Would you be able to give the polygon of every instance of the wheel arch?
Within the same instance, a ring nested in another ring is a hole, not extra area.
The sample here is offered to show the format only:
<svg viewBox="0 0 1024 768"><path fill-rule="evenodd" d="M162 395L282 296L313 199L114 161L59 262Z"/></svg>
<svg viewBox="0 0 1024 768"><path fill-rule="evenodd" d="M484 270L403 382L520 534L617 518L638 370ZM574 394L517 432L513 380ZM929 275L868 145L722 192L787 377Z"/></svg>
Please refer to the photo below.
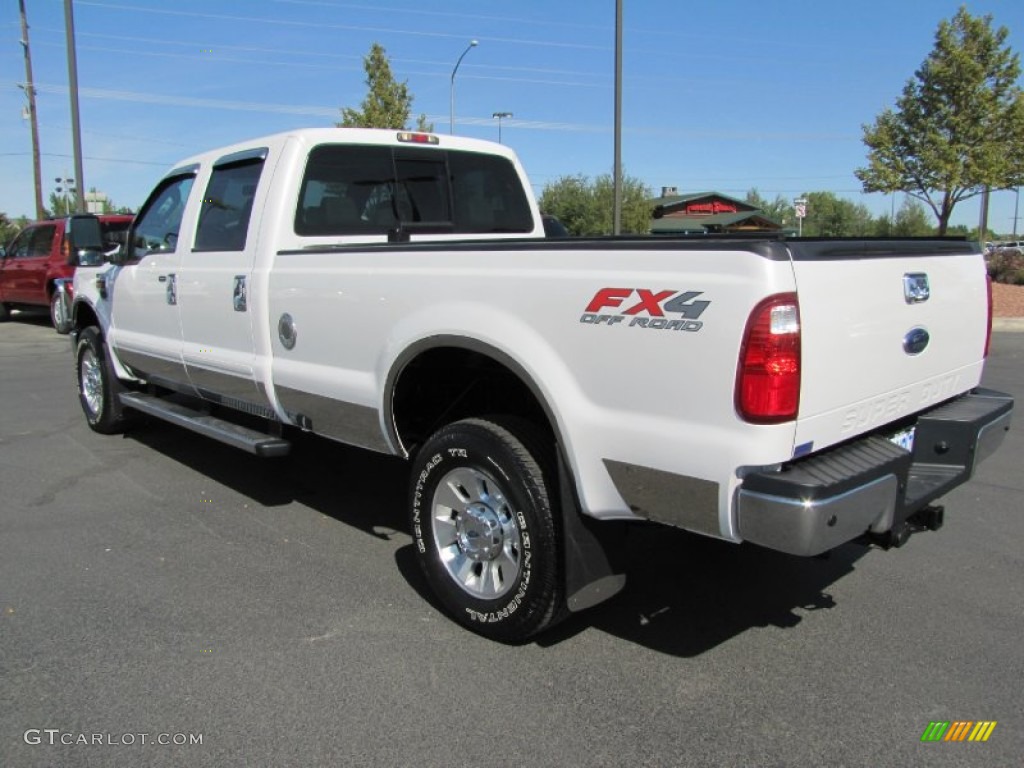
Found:
<svg viewBox="0 0 1024 768"><path fill-rule="evenodd" d="M527 418L549 433L555 443L561 446L563 442L555 413L540 387L521 364L506 352L480 340L458 335L439 335L422 339L408 346L392 363L385 381L383 409L388 437L399 453L406 455L444 423L462 418L500 413ZM473 374L467 378L437 377L437 371L452 369Z"/></svg>
<svg viewBox="0 0 1024 768"><path fill-rule="evenodd" d="M580 489L569 460L568 449L553 408L540 387L521 364L509 354L485 342L468 337L444 335L427 338L410 345L393 363L386 378L384 408L389 440L400 453L408 455L442 425L468 417L503 415L525 418L538 426L552 442L557 497L552 500L558 512L558 530L563 553L565 600L570 611L584 610L617 594L625 585L621 522L591 520L582 510ZM477 384L486 375L487 390L480 396L459 397L456 405L448 405L452 393L459 387L425 384L433 372L455 364L478 373L468 381L455 377L463 392L481 392Z"/></svg>
<svg viewBox="0 0 1024 768"><path fill-rule="evenodd" d="M71 327L73 331L80 332L87 327L94 326L100 328L101 332L105 334L106 330L98 314L93 306L87 301L77 299L73 301L71 313Z"/></svg>

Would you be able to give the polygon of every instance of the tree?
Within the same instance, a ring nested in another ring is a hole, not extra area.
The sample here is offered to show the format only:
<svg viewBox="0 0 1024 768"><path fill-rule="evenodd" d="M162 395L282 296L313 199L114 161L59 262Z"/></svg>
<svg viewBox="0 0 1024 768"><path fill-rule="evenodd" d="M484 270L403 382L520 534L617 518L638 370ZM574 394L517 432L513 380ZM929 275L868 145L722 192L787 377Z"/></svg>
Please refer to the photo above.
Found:
<svg viewBox="0 0 1024 768"><path fill-rule="evenodd" d="M75 200L73 196L66 197L53 191L49 197L49 205L45 212L48 217L61 218L75 213ZM100 214L126 214L130 215L134 213L130 208L123 206L116 206L112 200L104 198ZM95 193L97 188L93 187L90 192Z"/></svg>
<svg viewBox="0 0 1024 768"><path fill-rule="evenodd" d="M852 237L869 236L875 234L877 225L866 206L839 198L833 192L809 192L802 196L807 200L807 216L803 225L804 236L827 237Z"/></svg>
<svg viewBox="0 0 1024 768"><path fill-rule="evenodd" d="M406 81L396 82L392 73L390 64L384 48L378 43L374 42L363 61L366 74L365 82L368 88L368 94L361 104L360 110L345 107L341 109L342 121L336 124L339 127L355 127L405 129L409 120L413 98L409 93ZM426 122L426 115L421 114L417 121L416 131L433 132L433 125Z"/></svg>
<svg viewBox="0 0 1024 768"><path fill-rule="evenodd" d="M911 197L906 197L904 201L896 215L892 235L899 237L921 237L934 235L935 229L928 220L927 212L921 202Z"/></svg>
<svg viewBox="0 0 1024 768"><path fill-rule="evenodd" d="M69 215L74 212L75 204L75 199L73 195L67 196L52 191L49 196L49 205L46 210L48 216L56 218L62 218Z"/></svg>
<svg viewBox="0 0 1024 768"><path fill-rule="evenodd" d="M572 234L578 236L611 234L612 230L614 185L611 174L604 174L591 181L584 175L562 176L544 187L539 202L541 210L558 218ZM652 207L649 202L651 195L650 189L638 179L624 175L622 182L622 232L640 234L649 232Z"/></svg>
<svg viewBox="0 0 1024 768"><path fill-rule="evenodd" d="M766 216L783 225L794 220L795 214L792 203L779 194L770 202L760 194L756 188L752 188L746 192L745 201L761 210Z"/></svg>
<svg viewBox="0 0 1024 768"><path fill-rule="evenodd" d="M940 235L945 235L951 214L958 203L982 192L986 187L1003 188L1016 186L1024 182L1024 93L1017 83L1020 72L1019 56L1006 45L1007 28L992 29L992 16L973 17L962 6L952 20L940 22L933 50L905 86L894 110L886 108L871 126L863 125L863 141L869 149L867 167L855 171L866 192L891 192L902 191L928 205L937 217Z"/></svg>
<svg viewBox="0 0 1024 768"><path fill-rule="evenodd" d="M11 220L5 213L0 212L0 245L6 245L12 240L22 227L16 222Z"/></svg>

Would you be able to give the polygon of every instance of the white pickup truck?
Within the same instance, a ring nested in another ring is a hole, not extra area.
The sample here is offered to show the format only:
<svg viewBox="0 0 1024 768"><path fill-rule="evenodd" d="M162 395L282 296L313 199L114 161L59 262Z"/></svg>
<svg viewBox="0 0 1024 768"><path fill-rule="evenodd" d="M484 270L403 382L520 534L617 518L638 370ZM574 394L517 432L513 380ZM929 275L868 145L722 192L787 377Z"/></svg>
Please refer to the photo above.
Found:
<svg viewBox="0 0 1024 768"><path fill-rule="evenodd" d="M141 411L263 456L285 455L296 429L411 460L409 510L413 540L427 579L452 617L478 632L503 641L521 641L621 590L625 578L618 565L621 521L655 521L710 536L810 557L859 537L897 546L916 528L939 528L943 510L931 502L968 479L1009 429L1013 400L978 387L989 345L991 304L983 260L975 244L948 240L826 240L755 237L546 239L524 172L508 147L464 138L361 129L314 129L266 137L188 158L167 174L140 210L123 251L103 266L81 265L74 278L73 339L80 400L90 427L101 434L119 431L131 411Z"/></svg>

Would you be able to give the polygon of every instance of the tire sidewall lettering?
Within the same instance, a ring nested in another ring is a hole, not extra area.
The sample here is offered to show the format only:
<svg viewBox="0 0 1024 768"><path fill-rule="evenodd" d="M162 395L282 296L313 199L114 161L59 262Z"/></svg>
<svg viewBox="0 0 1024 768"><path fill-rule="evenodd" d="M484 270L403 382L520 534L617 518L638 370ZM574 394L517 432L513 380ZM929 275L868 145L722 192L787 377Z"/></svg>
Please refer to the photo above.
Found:
<svg viewBox="0 0 1024 768"><path fill-rule="evenodd" d="M491 474L504 485L509 501L512 505L519 532L522 555L518 577L511 594L494 601L483 600L464 594L458 596L460 602L471 604L462 608L470 622L489 624L500 623L514 616L529 599L529 589L533 580L532 565L533 555L531 547L529 518L523 507L533 501L527 489L515 481L500 459L474 445L477 441L465 442L461 438L447 440L442 447L433 451L416 478L412 494L412 535L417 552L427 560L427 567L434 569L443 568L436 553L431 520L433 497L441 478L448 472L459 467L468 467ZM453 595L462 589L445 573L443 581Z"/></svg>

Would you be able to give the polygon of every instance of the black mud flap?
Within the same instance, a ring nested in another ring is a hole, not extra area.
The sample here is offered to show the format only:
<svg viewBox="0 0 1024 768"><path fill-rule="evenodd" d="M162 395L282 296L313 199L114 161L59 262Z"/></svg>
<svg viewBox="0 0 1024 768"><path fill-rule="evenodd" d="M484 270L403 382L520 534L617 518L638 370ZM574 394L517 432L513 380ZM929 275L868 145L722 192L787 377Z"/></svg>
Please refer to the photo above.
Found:
<svg viewBox="0 0 1024 768"><path fill-rule="evenodd" d="M575 491L575 484L562 456L561 446L557 446L560 502L565 558L566 600L569 611L576 612L584 610L611 598L624 588L626 581L624 570L625 555L624 538L626 521L598 521L583 515Z"/></svg>

